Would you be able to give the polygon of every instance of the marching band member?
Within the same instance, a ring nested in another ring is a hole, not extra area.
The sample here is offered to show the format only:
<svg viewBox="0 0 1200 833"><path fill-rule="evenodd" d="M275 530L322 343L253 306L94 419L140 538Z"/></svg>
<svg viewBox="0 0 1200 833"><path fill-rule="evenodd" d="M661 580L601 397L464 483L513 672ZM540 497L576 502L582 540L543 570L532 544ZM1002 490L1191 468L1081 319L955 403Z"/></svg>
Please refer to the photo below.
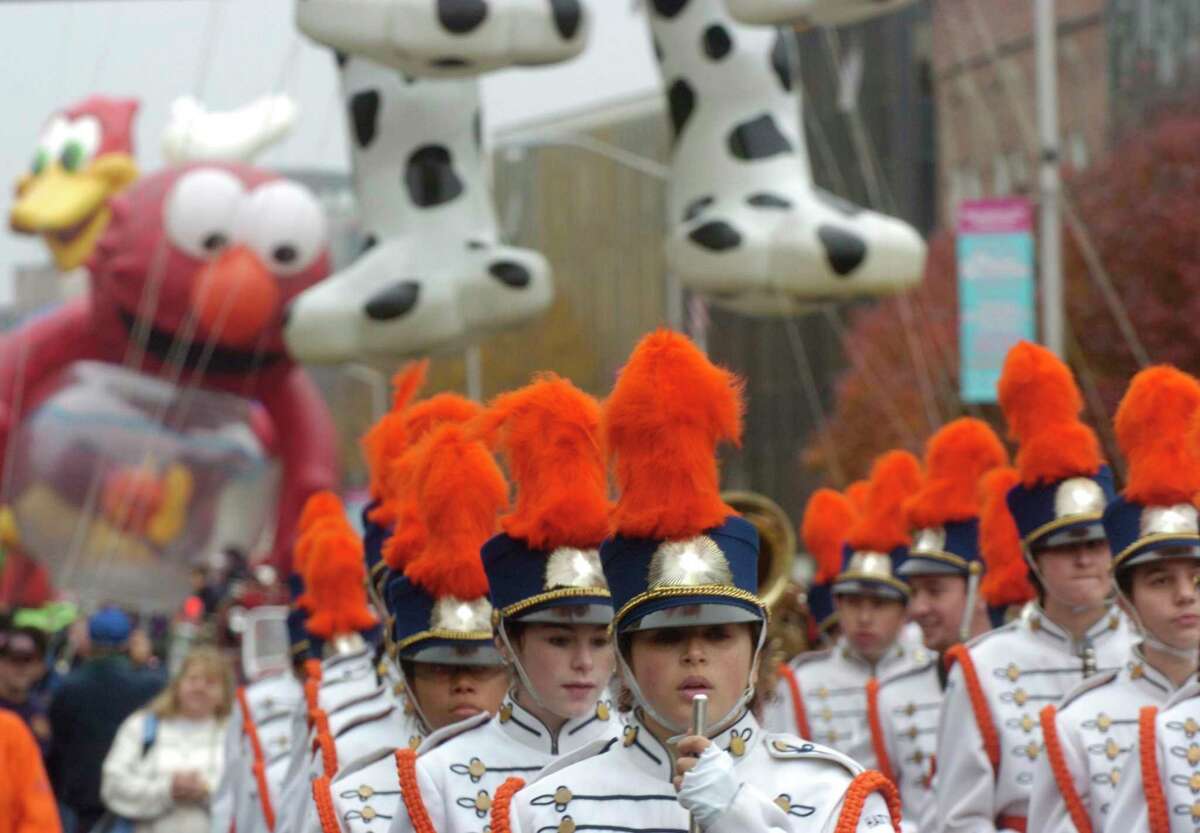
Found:
<svg viewBox="0 0 1200 833"><path fill-rule="evenodd" d="M763 732L751 709L767 614L756 593L758 537L754 526L733 514L720 498L714 446L721 440L738 441L741 429L741 402L735 377L713 365L682 335L661 331L645 337L621 372L604 412L604 443L612 456L620 495L612 516L613 535L601 547L601 560L616 611L613 627L623 685L622 703L632 709L621 739L593 745L551 767L518 793L522 780L507 781L493 799L491 833L592 830L655 831L686 829L689 811L698 829L709 832L886 830L892 823L888 799L897 800L894 788L878 773L867 772L846 756L793 736ZM701 733L691 729L694 696L706 694L711 721Z"/></svg>
<svg viewBox="0 0 1200 833"><path fill-rule="evenodd" d="M1127 484L1121 496L1108 503L1103 523L1115 553L1113 568L1116 585L1140 633L1122 667L1092 676L1063 700L1061 707L1047 706L1041 716L1047 752L1039 761L1030 802L1030 830L1039 833L1099 833L1104 830L1146 830L1149 823L1109 828L1108 819L1127 756L1138 746L1138 714L1143 706L1161 706L1195 672L1200 639L1200 596L1195 585L1200 576L1200 527L1193 499L1200 491L1200 456L1189 444L1188 430L1200 407L1200 381L1167 365L1144 370L1134 377L1113 421L1118 443L1128 463Z"/></svg>
<svg viewBox="0 0 1200 833"><path fill-rule="evenodd" d="M1046 349L1023 341L1008 352L999 383L999 401L1012 435L1020 445L1016 461L1020 480L1007 494L1007 504L1018 529L1024 558L1038 594L1038 602L1026 607L1019 620L946 652L952 663L943 700L937 743L936 814L942 833L978 833L991 830L1026 831L1028 803L1036 765L1044 750L1038 712L1046 705L1056 703L1088 675L1118 667L1126 657L1130 637L1128 623L1110 599L1110 551L1100 519L1112 491L1111 472L1103 465L1095 433L1078 419L1083 400L1068 367Z"/></svg>
<svg viewBox="0 0 1200 833"><path fill-rule="evenodd" d="M462 721L486 720L498 710L508 678L492 639L491 607L478 550L494 528L497 514L507 501L507 485L486 447L469 437L459 420L446 420L433 427L404 455L406 490L385 555L389 558L383 590L392 630L388 656L400 666L406 692L404 700L421 732L376 750L315 779L310 787L317 824L324 833L343 831L382 831L402 813L401 784L397 776L397 756L412 751L418 736L428 731L430 738Z"/></svg>
<svg viewBox="0 0 1200 833"><path fill-rule="evenodd" d="M510 774L533 774L551 762L594 741L616 738L618 723L607 689L613 670L614 655L607 631L613 610L597 550L606 533L609 504L605 466L598 439L600 409L594 400L565 380L549 374L525 388L499 397L484 416L481 429L505 453L518 494L514 511L502 519L503 531L486 542L482 554L498 647L513 672L513 686L495 718L464 722L434 737L420 749L420 759L411 753L400 760L403 805L391 827L392 832L468 833L485 828L495 790Z"/></svg>
<svg viewBox="0 0 1200 833"><path fill-rule="evenodd" d="M920 465L914 456L905 451L892 451L880 457L873 466L864 510L851 527L843 553L842 568L831 586L842 635L831 649L806 653L793 660L789 673L781 674L775 697L764 708L764 725L772 731L782 731L824 743L844 753L867 768L876 766L866 714L866 684L875 676L897 672L925 659L926 654L901 643L900 636L905 624L908 587L893 571L903 561L909 537L902 504L920 486Z"/></svg>
<svg viewBox="0 0 1200 833"><path fill-rule="evenodd" d="M902 830L909 833L932 828L933 762L943 680L941 655L957 643L985 632L990 626L980 588L983 567L979 550L980 479L988 472L1007 463L1007 451L987 423L971 418L960 418L944 426L926 443L924 485L905 505L909 525L913 530L913 544L897 572L911 589L909 613L921 629L929 659L910 668L867 683L868 722L879 770L899 787L903 810Z"/></svg>

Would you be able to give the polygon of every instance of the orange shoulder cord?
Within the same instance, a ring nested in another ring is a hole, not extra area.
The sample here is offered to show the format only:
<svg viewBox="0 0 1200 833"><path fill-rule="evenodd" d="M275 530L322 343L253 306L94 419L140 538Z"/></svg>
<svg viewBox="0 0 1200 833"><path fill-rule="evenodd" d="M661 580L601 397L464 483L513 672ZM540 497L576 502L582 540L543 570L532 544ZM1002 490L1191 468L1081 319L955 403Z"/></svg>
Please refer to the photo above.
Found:
<svg viewBox="0 0 1200 833"><path fill-rule="evenodd" d="M494 793L490 814L490 829L492 833L510 833L511 829L510 807L512 799L518 791L525 786L525 781L518 777L508 777Z"/></svg>
<svg viewBox="0 0 1200 833"><path fill-rule="evenodd" d="M791 699L798 733L804 740L812 740L811 729L808 722L802 695L799 685L789 666L785 663L781 663L778 668L779 675L787 684Z"/></svg>
<svg viewBox="0 0 1200 833"><path fill-rule="evenodd" d="M1047 755L1052 769L1053 775L1070 817L1078 833L1092 833L1093 829L1089 816L1075 787L1071 772L1065 760L1055 721L1057 711L1054 705L1048 705L1039 713Z"/></svg>
<svg viewBox="0 0 1200 833"><path fill-rule="evenodd" d="M895 833L901 833L901 804L898 791L893 782L876 770L868 770L856 775L845 793L842 809L834 833L854 833L858 828L866 799L873 793L879 792L885 800L891 817L892 827Z"/></svg>
<svg viewBox="0 0 1200 833"><path fill-rule="evenodd" d="M341 833L338 823L331 792L331 781L329 776L322 776L312 780L312 793L322 831L322 833Z"/></svg>
<svg viewBox="0 0 1200 833"><path fill-rule="evenodd" d="M323 710L318 709L315 728L317 732L317 743L321 753L324 774L332 778L336 774L338 767L338 760L335 743L331 733L327 715Z"/></svg>
<svg viewBox="0 0 1200 833"><path fill-rule="evenodd" d="M879 770L893 785L896 781L885 742L878 704L879 684L878 680L873 677L868 682L866 687L867 713L871 737L872 746L876 756Z"/></svg>
<svg viewBox="0 0 1200 833"><path fill-rule="evenodd" d="M1146 706L1139 711L1139 738L1138 743L1144 795L1145 796L1150 833L1169 833L1170 826L1166 803L1157 761L1155 722L1158 711L1156 707Z"/></svg>
<svg viewBox="0 0 1200 833"><path fill-rule="evenodd" d="M403 748L395 752L399 783L401 788L401 795L415 833L437 833L434 827L421 797L415 769L417 756L415 750Z"/></svg>
<svg viewBox="0 0 1200 833"><path fill-rule="evenodd" d="M252 752L252 771L256 779L262 811L268 830L274 831L275 819L267 782L265 759L260 740L250 709L244 685L236 691L236 697L243 716L242 729L250 744Z"/></svg>
<svg viewBox="0 0 1200 833"><path fill-rule="evenodd" d="M962 668L964 681L978 728L984 744L984 748L995 774L998 770L1000 762L1000 753L998 733L987 703L976 669L966 646L959 643L945 653L945 661L949 669L956 661Z"/></svg>

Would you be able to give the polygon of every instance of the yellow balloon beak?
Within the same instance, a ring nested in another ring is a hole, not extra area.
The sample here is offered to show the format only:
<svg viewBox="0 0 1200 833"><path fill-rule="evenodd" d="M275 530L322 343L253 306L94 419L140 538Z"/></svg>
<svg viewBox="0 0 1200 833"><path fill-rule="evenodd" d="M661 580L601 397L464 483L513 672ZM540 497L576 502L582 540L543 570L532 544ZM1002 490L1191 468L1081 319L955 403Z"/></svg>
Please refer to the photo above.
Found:
<svg viewBox="0 0 1200 833"><path fill-rule="evenodd" d="M84 262L107 224L108 214L105 204L109 196L125 187L136 178L138 171L133 159L127 154L105 154L96 160L85 170L77 173L68 172L56 162L38 174L23 178L17 188L17 200L10 212L10 225L15 232L45 235L57 265L64 270L74 268Z"/></svg>

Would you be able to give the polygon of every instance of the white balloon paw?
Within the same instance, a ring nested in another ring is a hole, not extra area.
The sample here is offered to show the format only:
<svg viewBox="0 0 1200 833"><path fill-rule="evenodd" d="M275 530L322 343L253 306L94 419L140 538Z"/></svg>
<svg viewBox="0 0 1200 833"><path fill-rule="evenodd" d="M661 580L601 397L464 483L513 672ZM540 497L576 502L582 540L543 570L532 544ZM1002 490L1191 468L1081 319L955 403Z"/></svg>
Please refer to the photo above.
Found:
<svg viewBox="0 0 1200 833"><path fill-rule="evenodd" d="M367 239L367 250L357 261L301 295L291 306L285 334L290 352L304 362L338 362L361 356L392 357L455 350L494 331L528 321L543 312L552 301L551 271L541 253L500 244L482 147L478 79L416 80L358 57L340 60L344 98L349 112L355 190Z"/></svg>
<svg viewBox="0 0 1200 833"><path fill-rule="evenodd" d="M341 53L360 56L415 76L452 77L475 75L500 68L558 63L579 55L586 42L588 19L584 0L296 0L297 26L309 37Z"/></svg>
<svg viewBox="0 0 1200 833"><path fill-rule="evenodd" d="M839 26L858 23L877 16L885 15L914 4L916 0L726 0L729 12L738 21L750 24L781 24L786 23L815 26Z"/></svg>
<svg viewBox="0 0 1200 833"><path fill-rule="evenodd" d="M667 244L668 264L684 285L723 304L748 312L787 312L812 301L834 297L897 292L920 281L926 246L917 231L901 220L861 208L813 186L786 30L736 24L721 0L651 0L649 14L660 57L674 139L668 197L670 228Z"/></svg>

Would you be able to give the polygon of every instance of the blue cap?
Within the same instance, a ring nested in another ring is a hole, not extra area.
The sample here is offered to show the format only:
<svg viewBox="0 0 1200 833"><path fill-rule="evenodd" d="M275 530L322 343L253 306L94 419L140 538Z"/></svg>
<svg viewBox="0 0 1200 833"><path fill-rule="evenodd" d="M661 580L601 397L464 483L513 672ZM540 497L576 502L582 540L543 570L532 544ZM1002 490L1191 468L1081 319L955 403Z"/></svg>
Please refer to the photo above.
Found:
<svg viewBox="0 0 1200 833"><path fill-rule="evenodd" d="M378 524L370 519L370 514L379 504L378 500L369 503L364 507L362 512L364 559L366 565L369 582L379 595L383 596L383 584L386 579L387 565L383 558L382 551L384 543L390 535L391 531L388 527Z"/></svg>
<svg viewBox="0 0 1200 833"><path fill-rule="evenodd" d="M808 611L815 621L819 630L824 631L836 623L836 614L831 583L812 584L807 590L807 603Z"/></svg>
<svg viewBox="0 0 1200 833"><path fill-rule="evenodd" d="M690 539L675 541L630 538L619 536L606 540L600 548L601 561L616 612L613 623L616 633L642 629L714 622L763 621L767 613L757 593L758 532L751 523L738 516L730 516L719 526ZM686 621L663 615L673 608L703 606L700 616Z"/></svg>
<svg viewBox="0 0 1200 833"><path fill-rule="evenodd" d="M1043 548L1104 539L1105 529L1102 519L1106 506L1115 496L1112 471L1106 466L1102 466L1096 474L1070 477L1044 485L1040 484L1030 488L1020 484L1013 487L1007 495L1007 505L1019 531L1024 546L1030 552Z"/></svg>
<svg viewBox="0 0 1200 833"><path fill-rule="evenodd" d="M400 573L388 570L384 591L385 604L391 613L392 646L393 659L465 665L498 665L502 660L494 646L491 622L492 608L486 598L464 601L451 598L438 599Z"/></svg>
<svg viewBox="0 0 1200 833"><path fill-rule="evenodd" d="M612 620L612 600L597 551L562 546L552 552L532 549L523 541L501 532L487 541L481 551L483 566L488 579L490 602L497 615L531 621L546 620L550 611L563 608L582 608L571 621L579 623L606 624Z"/></svg>
<svg viewBox="0 0 1200 833"><path fill-rule="evenodd" d="M920 529L913 533L913 543L908 549L907 556L895 570L896 574L903 577L934 574L967 576L982 572L983 566L979 542L979 518L971 518L966 520L947 522L941 526Z"/></svg>
<svg viewBox="0 0 1200 833"><path fill-rule="evenodd" d="M907 560L908 550L906 546L895 547L888 554L864 550L856 550L847 543L843 548L843 569L835 578L832 584L833 595L861 595L906 601L910 594L910 587L898 577Z"/></svg>
<svg viewBox="0 0 1200 833"><path fill-rule="evenodd" d="M128 640L132 631L132 622L129 616L123 611L115 607L106 607L91 616L88 621L89 636L92 643L97 645L115 647L122 645Z"/></svg>
<svg viewBox="0 0 1200 833"><path fill-rule="evenodd" d="M1103 526L1114 553L1113 568L1115 572L1148 562L1170 558L1200 558L1200 519L1196 507L1189 503L1167 506L1147 506L1119 496L1110 502L1104 511Z"/></svg>

